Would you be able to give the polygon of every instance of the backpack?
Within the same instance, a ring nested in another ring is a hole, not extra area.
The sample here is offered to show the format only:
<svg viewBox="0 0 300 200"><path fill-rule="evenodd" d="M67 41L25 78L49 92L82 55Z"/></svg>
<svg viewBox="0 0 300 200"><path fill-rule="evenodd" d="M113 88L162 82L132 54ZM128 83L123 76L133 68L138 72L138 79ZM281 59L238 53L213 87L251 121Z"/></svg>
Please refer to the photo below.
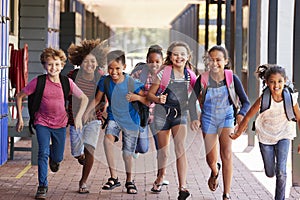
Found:
<svg viewBox="0 0 300 200"><path fill-rule="evenodd" d="M226 86L228 90L230 98L234 106L235 109L235 113L239 108L239 101L238 96L235 91L234 83L233 78L233 71L231 70L225 69L224 72L225 76ZM200 83L201 81L201 86L202 90L200 96L201 97L200 106L202 107L204 103L208 85L209 77L209 71L205 71L207 72L202 73Z"/></svg>
<svg viewBox="0 0 300 200"><path fill-rule="evenodd" d="M34 134L33 127L35 130L34 120L35 122L35 113L39 110L46 82L46 74L42 74L44 75L39 75L37 78L37 83L36 88L34 93L28 96L28 107L30 119L29 120L29 130L31 134ZM61 75L59 75L60 80L62 85L63 92L64 94L65 106L67 109L67 100L70 90L70 85L68 77Z"/></svg>
<svg viewBox="0 0 300 200"><path fill-rule="evenodd" d="M150 117L149 107L138 101L133 101L135 102L131 102L134 108L138 113L140 118L140 126L144 128L148 123L149 115ZM134 80L132 77L128 76L128 91L133 92L134 92ZM106 94L109 90L110 81L110 77L108 76L106 76L104 80L104 90ZM107 97L109 100L109 101L111 100Z"/></svg>
<svg viewBox="0 0 300 200"><path fill-rule="evenodd" d="M294 114L293 104L292 93L296 92L294 89L292 84L288 85L285 85L283 91L282 91L284 106L285 113L288 120L291 121L296 121L295 112ZM270 108L271 100L271 93L269 87L267 87L263 90L262 94L261 105L260 109L260 113L261 113Z"/></svg>
<svg viewBox="0 0 300 200"><path fill-rule="evenodd" d="M143 84L145 84L147 80L149 72L149 68L147 64L148 63L139 62L141 63L136 64L135 68L132 71L130 75L133 76L131 75L140 70L141 70L140 76L139 79Z"/></svg>
<svg viewBox="0 0 300 200"><path fill-rule="evenodd" d="M161 70L164 70L163 73L160 84L157 94L162 94L165 90L169 84L171 76L172 68L172 66L170 65L166 66ZM186 68L188 72L188 80L190 84L188 90L190 92L192 92L194 86L197 78L194 72L191 70L187 68Z"/></svg>

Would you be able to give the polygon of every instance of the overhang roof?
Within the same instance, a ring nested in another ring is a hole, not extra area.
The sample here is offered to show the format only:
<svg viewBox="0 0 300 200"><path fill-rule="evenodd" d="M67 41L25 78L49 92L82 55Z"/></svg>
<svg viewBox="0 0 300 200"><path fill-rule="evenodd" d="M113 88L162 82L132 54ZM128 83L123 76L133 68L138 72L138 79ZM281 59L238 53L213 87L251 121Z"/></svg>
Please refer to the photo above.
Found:
<svg viewBox="0 0 300 200"><path fill-rule="evenodd" d="M129 27L152 28L169 28L172 20L181 13L188 4L198 4L199 2L205 0L79 0L85 5L87 10L94 13L96 17L97 16L106 24L112 28L117 27Z"/></svg>

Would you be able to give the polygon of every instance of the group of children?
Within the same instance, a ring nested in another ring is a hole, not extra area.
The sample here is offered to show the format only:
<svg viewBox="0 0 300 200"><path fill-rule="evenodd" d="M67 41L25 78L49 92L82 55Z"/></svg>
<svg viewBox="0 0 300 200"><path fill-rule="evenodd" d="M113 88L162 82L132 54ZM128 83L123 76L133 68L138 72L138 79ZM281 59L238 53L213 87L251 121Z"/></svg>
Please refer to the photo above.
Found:
<svg viewBox="0 0 300 200"><path fill-rule="evenodd" d="M286 180L286 165L290 142L296 135L295 121L300 125L300 111L297 101L298 93L283 95L287 79L284 68L276 65L263 65L258 68L259 77L263 79L267 89L263 93L251 107L247 96L239 79L227 66L229 62L228 54L225 48L221 46L215 46L210 49L206 58L208 71L203 73L197 78L190 63L191 52L187 44L183 42L174 42L168 47L166 59L163 59L162 47L155 45L151 46L148 51L145 64L141 65L132 72L131 76L125 73L125 53L120 50L115 50L108 53L106 48L102 47L99 40L83 40L80 45L71 45L68 50L69 62L81 68L72 70L68 75L69 81L68 105L66 106L63 84L60 73L67 58L61 49L46 48L41 55L41 62L47 73L46 80L39 110L35 114L35 126L39 146L38 157L38 180L39 184L35 199L46 199L48 188L48 158L51 171L56 172L63 158L66 133L66 126L70 124L71 153L83 167L78 192L83 193L88 193L87 180L94 162L94 152L96 148L101 127L104 123L107 124L103 143L106 157L109 168L110 176L101 189L106 190L111 190L121 185L117 173L114 147L122 132L122 153L126 174L125 186L128 194L136 194L138 190L133 178L132 170L133 166L133 157L148 150L147 139L144 145L140 140L142 135L148 135L149 127L153 135L157 152L158 172L151 191L158 194L168 182L165 178L171 136L173 137L178 179L179 200L187 199L190 195L186 182L188 167L185 146L185 142L187 135L188 113L190 117L190 127L192 131L202 130L206 152L206 160L211 172L208 182L210 190L215 191L218 186L219 173L222 165L223 187L223 200L231 199L230 192L233 173L232 160L232 139L236 139L246 130L249 120L258 112L266 98L270 99L266 109L260 112L256 120L256 130L267 177L272 177L276 174L276 192L275 199L284 199ZM22 98L34 94L38 83L38 78L34 78L21 92L16 95L16 100L18 116L17 131L22 131L24 124L22 116ZM150 107L149 124L141 128L139 113L132 104L137 101ZM286 115L287 108L289 104L293 113L292 117ZM201 108L200 117L196 107L197 100ZM107 64L107 71L101 71L99 67ZM220 156L222 164L218 162L218 148Z"/></svg>

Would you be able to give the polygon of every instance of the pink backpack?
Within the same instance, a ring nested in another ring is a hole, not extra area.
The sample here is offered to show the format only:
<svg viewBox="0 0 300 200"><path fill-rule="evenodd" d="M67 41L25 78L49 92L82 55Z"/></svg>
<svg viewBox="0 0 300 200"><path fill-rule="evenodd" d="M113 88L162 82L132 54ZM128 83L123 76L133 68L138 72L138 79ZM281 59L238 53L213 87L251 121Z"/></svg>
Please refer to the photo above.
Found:
<svg viewBox="0 0 300 200"><path fill-rule="evenodd" d="M170 65L168 65L163 68L163 73L158 91L159 94L163 93L169 84L172 70L172 66ZM191 70L187 68L187 69L189 76L189 80L190 84L188 89L189 93L192 92L194 86L197 78L194 72Z"/></svg>

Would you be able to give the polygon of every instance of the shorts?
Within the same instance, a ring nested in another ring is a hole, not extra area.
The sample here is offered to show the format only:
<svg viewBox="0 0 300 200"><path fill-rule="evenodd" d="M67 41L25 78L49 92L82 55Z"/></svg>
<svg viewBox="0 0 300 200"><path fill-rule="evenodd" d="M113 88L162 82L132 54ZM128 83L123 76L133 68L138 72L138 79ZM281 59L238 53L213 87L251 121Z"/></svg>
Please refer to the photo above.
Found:
<svg viewBox="0 0 300 200"><path fill-rule="evenodd" d="M154 120L155 129L158 131L163 130L169 130L173 127L177 125L183 124L187 124L187 115L185 114L186 115L182 115L175 118L171 118L158 115L155 115Z"/></svg>
<svg viewBox="0 0 300 200"><path fill-rule="evenodd" d="M70 134L71 152L72 156L76 157L82 155L84 152L84 146L87 145L91 146L95 149L97 145L100 131L102 122L99 120L93 120L84 125L81 131L80 130L76 131L75 126L70 126Z"/></svg>
<svg viewBox="0 0 300 200"><path fill-rule="evenodd" d="M112 120L109 120L108 123L105 133L107 135L111 135L115 136L115 141L116 143L119 139L120 133L122 130L122 151L127 155L133 155L133 154L135 151L137 144L138 137L139 133L139 130L128 130L124 128L121 128L116 121Z"/></svg>
<svg viewBox="0 0 300 200"><path fill-rule="evenodd" d="M234 126L234 116L233 111L232 113L226 114L227 115L222 117L207 115L202 113L201 118L201 128L203 133L208 134L214 134L218 133L218 130L222 128L233 128Z"/></svg>

